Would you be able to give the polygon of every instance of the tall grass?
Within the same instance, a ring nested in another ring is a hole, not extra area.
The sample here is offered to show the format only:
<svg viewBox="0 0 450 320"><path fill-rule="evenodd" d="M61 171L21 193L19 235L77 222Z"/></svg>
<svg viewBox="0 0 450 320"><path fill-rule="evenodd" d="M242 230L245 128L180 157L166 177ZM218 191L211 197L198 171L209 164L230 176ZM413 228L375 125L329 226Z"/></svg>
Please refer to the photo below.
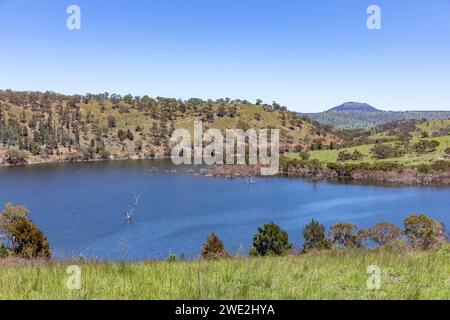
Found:
<svg viewBox="0 0 450 320"><path fill-rule="evenodd" d="M69 290L66 286L69 275L65 271L69 263L38 263L6 262L0 263L0 299L450 299L450 255L448 251L442 250L436 253L428 252L409 252L402 254L378 251L350 250L344 251L340 250L296 256L256 258L240 258L212 261L149 262L136 264L122 263L81 263L81 290ZM382 270L381 290L371 290L367 288L367 281L370 275L365 272L370 265L378 265Z"/></svg>

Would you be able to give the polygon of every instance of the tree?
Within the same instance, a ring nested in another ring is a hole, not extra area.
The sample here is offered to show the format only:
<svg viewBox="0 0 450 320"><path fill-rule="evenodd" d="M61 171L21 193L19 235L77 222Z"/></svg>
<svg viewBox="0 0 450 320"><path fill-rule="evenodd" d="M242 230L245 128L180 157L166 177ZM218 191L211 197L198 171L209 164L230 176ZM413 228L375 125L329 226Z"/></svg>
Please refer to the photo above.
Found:
<svg viewBox="0 0 450 320"><path fill-rule="evenodd" d="M426 250L434 248L439 245L446 241L444 225L423 214L418 215L413 215L405 219L404 223L405 229L404 233L405 233L411 246L418 249Z"/></svg>
<svg viewBox="0 0 450 320"><path fill-rule="evenodd" d="M303 231L304 242L303 247L303 252L307 252L313 250L326 250L331 248L331 244L329 240L325 237L325 227L321 224L313 219L309 224L307 224Z"/></svg>
<svg viewBox="0 0 450 320"><path fill-rule="evenodd" d="M351 248L359 248L363 247L363 242L365 239L366 234L364 230L358 230L358 227L356 225L349 223L339 223L332 226L329 233L329 241L334 245L338 247Z"/></svg>
<svg viewBox="0 0 450 320"><path fill-rule="evenodd" d="M270 223L258 228L258 234L255 235L253 239L253 248L252 253L260 256L275 255L282 255L286 254L288 250L292 249L292 244L288 240L288 234L284 231L277 225L273 223Z"/></svg>
<svg viewBox="0 0 450 320"><path fill-rule="evenodd" d="M51 253L48 242L42 231L38 229L28 216L29 210L23 206L14 206L11 204L7 204L2 212L0 212L0 230L11 246L11 251L16 255L21 257L30 259L35 258L43 258L47 259L51 258Z"/></svg>
<svg viewBox="0 0 450 320"><path fill-rule="evenodd" d="M212 233L208 236L208 237L202 249L202 258L208 260L215 260L223 258L229 257L229 255L225 249L225 247L222 241L218 238L216 234Z"/></svg>
<svg viewBox="0 0 450 320"><path fill-rule="evenodd" d="M368 229L367 234L368 234L368 238L376 243L381 246L389 245L402 238L402 232L399 228L392 224L388 223L380 223Z"/></svg>

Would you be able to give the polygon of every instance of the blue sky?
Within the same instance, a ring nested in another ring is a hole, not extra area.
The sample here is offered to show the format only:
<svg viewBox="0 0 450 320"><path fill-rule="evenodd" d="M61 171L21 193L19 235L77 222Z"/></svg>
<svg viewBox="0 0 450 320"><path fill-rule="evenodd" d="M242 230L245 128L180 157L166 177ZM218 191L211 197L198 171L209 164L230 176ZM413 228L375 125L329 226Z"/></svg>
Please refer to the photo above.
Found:
<svg viewBox="0 0 450 320"><path fill-rule="evenodd" d="M293 110L305 112L321 111L347 101L362 101L383 109L403 110L407 109L450 110L450 0L370 0L108 0L0 0L0 89L54 91L64 93L104 92L139 95L148 94L152 96L215 98L226 97L253 100L259 98L269 103L275 100ZM382 30L368 30L366 26L367 7L372 4L380 5L382 15ZM81 30L67 30L66 25L66 9L71 3L81 7Z"/></svg>

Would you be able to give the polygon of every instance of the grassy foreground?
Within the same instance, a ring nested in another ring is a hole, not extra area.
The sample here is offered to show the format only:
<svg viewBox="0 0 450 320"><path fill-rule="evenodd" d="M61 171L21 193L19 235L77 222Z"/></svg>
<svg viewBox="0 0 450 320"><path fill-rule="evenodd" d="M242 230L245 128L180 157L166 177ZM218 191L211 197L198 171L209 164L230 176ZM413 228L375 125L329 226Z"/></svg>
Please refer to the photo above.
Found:
<svg viewBox="0 0 450 320"><path fill-rule="evenodd" d="M136 264L87 263L81 265L81 290L68 290L66 284L69 276L66 272L67 263L44 263L29 264L0 261L0 299L450 299L450 253L447 249L436 253L426 252L415 252L399 253L359 251L335 251L296 256L261 258L239 258L214 262L203 261L179 262L151 262ZM367 281L371 275L366 272L369 265L376 265L381 267L381 290L368 290Z"/></svg>

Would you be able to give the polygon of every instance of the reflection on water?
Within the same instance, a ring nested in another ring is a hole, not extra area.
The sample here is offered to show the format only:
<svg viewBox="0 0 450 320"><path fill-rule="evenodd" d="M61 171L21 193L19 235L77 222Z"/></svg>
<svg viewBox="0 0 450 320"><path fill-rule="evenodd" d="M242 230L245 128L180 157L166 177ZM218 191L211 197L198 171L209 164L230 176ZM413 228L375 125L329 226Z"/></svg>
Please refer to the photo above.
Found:
<svg viewBox="0 0 450 320"><path fill-rule="evenodd" d="M206 178L186 173L169 173L175 168L168 161L124 161L81 164L64 164L44 165L14 168L0 168L0 205L10 202L27 205L32 211L32 219L44 230L57 257L97 256L103 259L118 259L139 260L154 258L161 259L172 253L178 254L182 252L188 257L196 257L208 233L215 232L222 238L230 251L247 251L258 226L273 220L289 232L290 240L297 246L301 244L301 229L313 218L328 226L339 221L349 221L365 228L377 222L388 221L400 225L405 217L413 213L425 213L449 226L450 222L450 210L449 206L450 188L430 188L348 184L344 183L315 183L293 178L258 178L255 185L248 185L245 179ZM133 193L139 194L141 202L131 223L122 218L134 201ZM186 170L176 167L177 172Z"/></svg>

